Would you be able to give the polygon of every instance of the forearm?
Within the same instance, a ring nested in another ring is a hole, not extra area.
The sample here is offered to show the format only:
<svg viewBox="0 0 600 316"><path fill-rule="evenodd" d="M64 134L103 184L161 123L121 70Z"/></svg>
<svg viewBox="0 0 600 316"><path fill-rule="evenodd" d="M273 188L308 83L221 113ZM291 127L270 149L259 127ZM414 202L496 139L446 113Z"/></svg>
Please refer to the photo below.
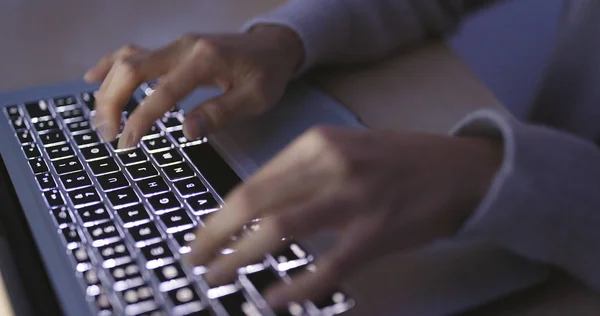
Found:
<svg viewBox="0 0 600 316"><path fill-rule="evenodd" d="M392 53L418 45L430 37L443 37L452 33L467 14L486 4L492 3L498 0L342 0L291 0L282 6L262 16L257 17L248 22L242 29L246 30L258 24L274 24L286 26L296 32L304 46L304 56L301 71L317 64L368 61L385 57Z"/></svg>
<svg viewBox="0 0 600 316"><path fill-rule="evenodd" d="M503 140L505 151L503 164L485 198L457 237L484 239L496 243L528 259L563 268L600 292L600 229L600 150L593 144L564 133L521 123L514 119L491 111L474 113L458 126L454 133L462 136L497 137Z"/></svg>

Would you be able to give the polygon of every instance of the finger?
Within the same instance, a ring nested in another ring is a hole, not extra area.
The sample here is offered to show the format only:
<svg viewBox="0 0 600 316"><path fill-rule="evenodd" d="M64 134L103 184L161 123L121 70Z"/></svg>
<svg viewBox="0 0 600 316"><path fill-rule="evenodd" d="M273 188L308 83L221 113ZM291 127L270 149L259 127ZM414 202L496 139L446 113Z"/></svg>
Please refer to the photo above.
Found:
<svg viewBox="0 0 600 316"><path fill-rule="evenodd" d="M159 119L171 108L179 101L192 92L198 84L200 76L197 68L192 67L187 63L182 63L175 68L161 79L153 93L146 98L143 105L136 108L126 123L123 134L119 142L119 148L127 148L135 146L141 139L149 129L154 122Z"/></svg>
<svg viewBox="0 0 600 316"><path fill-rule="evenodd" d="M193 111L186 115L183 126L183 132L187 139L194 140L203 137L228 125L257 113L262 109L267 107L262 101L255 96L257 93L249 86L235 87L212 99L206 101L197 106ZM227 83L220 83L221 86L227 86Z"/></svg>
<svg viewBox="0 0 600 316"><path fill-rule="evenodd" d="M100 61L92 68L88 70L84 76L84 80L90 83L99 82L106 78L107 75L116 60L138 54L144 52L145 50L139 47L131 45L128 45L100 59Z"/></svg>

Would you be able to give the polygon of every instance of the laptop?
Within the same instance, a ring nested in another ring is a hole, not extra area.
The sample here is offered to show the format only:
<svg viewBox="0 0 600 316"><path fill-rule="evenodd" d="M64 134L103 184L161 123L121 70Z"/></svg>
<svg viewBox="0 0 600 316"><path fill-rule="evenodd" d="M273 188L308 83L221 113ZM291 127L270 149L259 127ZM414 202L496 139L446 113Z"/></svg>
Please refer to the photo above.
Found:
<svg viewBox="0 0 600 316"><path fill-rule="evenodd" d="M305 83L297 83L291 86L278 106L261 117L237 125L200 140L190 141L183 136L181 123L185 113L201 101L215 96L220 91L200 88L188 98L175 106L156 123L134 150L121 151L116 149L116 142L105 142L88 120L95 109L94 94L98 86L77 81L0 94L0 178L2 207L0 213L0 267L16 315L363 315L394 315L401 311L420 315L445 314L478 304L522 285L531 283L531 273L514 274L516 268L499 268L506 260L487 264L495 276L513 275L509 282L486 292L480 289L488 284L479 280L465 280L465 284L475 285L475 290L465 291L447 285L441 276L435 289L418 287L436 273L416 271L424 264L417 260L406 266L387 266L382 272L392 277L407 268L426 276L412 280L416 293L429 293L416 299L389 286L377 285L378 279L368 277L333 292L322 300L292 303L287 310L272 311L265 303L261 293L274 282L292 282L295 273L315 269L313 262L331 236L319 236L307 242L289 240L281 251L266 255L262 262L239 269L237 281L212 289L202 279L204 267L191 267L179 259L190 250L187 244L195 238L194 232L205 218L223 206L223 199L234 186L246 179L297 136L315 124L324 124L363 128L360 120L329 96ZM153 91L153 82L141 86L124 109L123 120ZM399 309L379 299L386 297L395 302L410 302ZM434 304L423 298L432 293L446 297ZM244 229L251 232L254 224L250 223ZM430 271L442 271L435 264Z"/></svg>

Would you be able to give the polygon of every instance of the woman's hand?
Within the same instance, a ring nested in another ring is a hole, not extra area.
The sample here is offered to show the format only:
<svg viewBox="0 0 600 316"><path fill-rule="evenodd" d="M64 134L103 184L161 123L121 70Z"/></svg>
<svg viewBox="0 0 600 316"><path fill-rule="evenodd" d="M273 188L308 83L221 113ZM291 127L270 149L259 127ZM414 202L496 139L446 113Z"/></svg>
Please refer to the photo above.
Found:
<svg viewBox="0 0 600 316"><path fill-rule="evenodd" d="M300 137L246 182L231 193L226 200L226 207L209 217L205 227L200 227L187 259L194 265L207 265L206 281L214 285L228 282L235 277L237 268L260 261L266 253L274 252L284 244L281 240L288 237L301 238L323 229L333 229L339 233L336 248L316 261L316 272L305 272L288 285L279 284L267 292L267 300L275 309L284 306L287 302L318 298L334 288L346 277L372 260L387 253L421 246L432 241L455 234L487 191L491 181L501 162L502 149L500 144L490 140L421 134L405 134L329 128L314 128ZM261 218L259 230L245 236L231 244L230 237L238 234L243 225L257 218ZM236 249L232 254L221 255L218 250L226 247Z"/></svg>
<svg viewBox="0 0 600 316"><path fill-rule="evenodd" d="M185 116L183 131L187 138L196 139L229 123L245 116L261 113L280 99L287 84L303 57L302 44L293 31L280 26L257 26L251 32L243 34L209 35L186 35L162 48L150 51L133 46L127 46L104 58L83 77L89 82L103 81L96 97L96 115L94 122L104 138L113 141L119 132L121 114L125 105L140 84L161 77L155 92L145 100L143 106L137 107L128 120L119 141L119 147L130 147L138 143L156 120L200 85L218 86L224 93L201 104Z"/></svg>

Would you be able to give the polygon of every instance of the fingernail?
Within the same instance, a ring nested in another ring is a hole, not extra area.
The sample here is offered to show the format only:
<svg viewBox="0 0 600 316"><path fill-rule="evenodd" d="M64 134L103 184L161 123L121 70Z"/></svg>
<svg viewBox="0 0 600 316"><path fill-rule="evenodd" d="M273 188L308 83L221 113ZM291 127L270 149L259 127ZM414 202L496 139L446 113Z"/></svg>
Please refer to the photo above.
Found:
<svg viewBox="0 0 600 316"><path fill-rule="evenodd" d="M135 136L133 132L128 132L121 136L119 140L118 147L120 149L124 149L131 148L135 147L135 140L134 136Z"/></svg>
<svg viewBox="0 0 600 316"><path fill-rule="evenodd" d="M205 117L200 116L195 117L190 117L186 119L187 124L184 124L183 132L185 137L189 140L195 140L201 137L207 136L206 134L207 130L207 126Z"/></svg>

